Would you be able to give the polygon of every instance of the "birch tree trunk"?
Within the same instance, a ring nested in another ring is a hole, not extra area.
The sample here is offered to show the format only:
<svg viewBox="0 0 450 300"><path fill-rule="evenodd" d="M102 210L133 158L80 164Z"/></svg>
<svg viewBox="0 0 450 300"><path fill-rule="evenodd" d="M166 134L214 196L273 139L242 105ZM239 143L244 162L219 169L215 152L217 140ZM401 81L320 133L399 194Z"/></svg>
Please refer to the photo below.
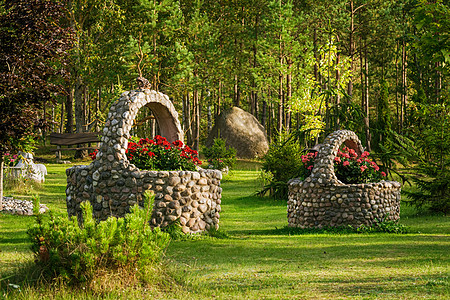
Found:
<svg viewBox="0 0 450 300"><path fill-rule="evenodd" d="M193 96L194 116L195 120L194 123L194 138L193 149L197 151L199 150L199 145L200 125L200 112L199 97L198 90L194 89Z"/></svg>

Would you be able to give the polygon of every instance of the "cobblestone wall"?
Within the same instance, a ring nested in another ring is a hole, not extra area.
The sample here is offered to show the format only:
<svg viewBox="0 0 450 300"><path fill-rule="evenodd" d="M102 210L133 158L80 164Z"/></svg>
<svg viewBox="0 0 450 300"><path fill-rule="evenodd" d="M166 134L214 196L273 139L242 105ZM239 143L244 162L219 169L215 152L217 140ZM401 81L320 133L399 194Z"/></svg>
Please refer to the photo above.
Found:
<svg viewBox="0 0 450 300"><path fill-rule="evenodd" d="M157 118L161 133L171 142L183 139L177 113L167 96L155 91L145 90L139 90L123 93L119 100L111 106L104 130L96 160L86 166L75 166L66 170L67 180L66 198L68 214L81 217L80 203L84 201L90 201L93 206L95 218L103 220L110 216L124 216L129 210L131 206L137 203L143 206L143 195L146 190L152 190L155 194L155 203L151 222L155 226L166 226L178 219L184 232L196 232L206 230L212 227L218 228L221 206L221 193L220 182L222 175L220 171L214 170L201 170L197 172L185 171L154 171L140 170L127 160L125 153L128 143L129 133L135 117L140 108L145 105L150 107Z"/></svg>
<svg viewBox="0 0 450 300"><path fill-rule="evenodd" d="M294 179L289 182L289 192L287 210L289 227L311 227L320 228L328 226L335 226L350 225L356 227L363 225L372 225L375 221L388 220L398 220L400 211L400 195L401 187L400 183L393 181L382 181L377 183L359 184L344 184L335 177L333 161L339 148L343 143L361 155L363 149L359 140L354 132L346 130L339 130L329 135L320 149L311 175L304 180Z"/></svg>

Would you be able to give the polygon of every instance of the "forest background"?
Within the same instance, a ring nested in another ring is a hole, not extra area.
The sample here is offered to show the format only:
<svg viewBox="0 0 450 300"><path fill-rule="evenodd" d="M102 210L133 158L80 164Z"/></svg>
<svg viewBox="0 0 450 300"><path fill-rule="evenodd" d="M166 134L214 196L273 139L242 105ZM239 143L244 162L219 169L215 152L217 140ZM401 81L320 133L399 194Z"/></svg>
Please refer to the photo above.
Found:
<svg viewBox="0 0 450 300"><path fill-rule="evenodd" d="M446 178L444 190L448 199L450 130L449 120L450 8L449 1L385 0L336 1L316 0L194 1L154 0L67 0L58 2L65 8L60 26L71 30L73 40L65 63L57 66L64 76L56 77L55 83L64 87L64 92L47 99L39 112L40 121L51 121L51 127L43 132L78 132L101 131L110 106L121 92L136 87L135 77L144 76L152 83L152 89L168 94L180 114L187 145L198 150L221 111L234 106L240 107L254 115L264 127L270 140L275 141L281 131L295 133L304 148L310 147L335 129L350 129L358 134L367 150L376 150L382 158L406 158L415 165L421 165L423 174L436 178ZM141 110L134 133L142 137L157 134L157 126L149 111ZM0 14L5 16L11 7L9 1L0 1ZM27 6L42 2L33 0ZM4 74L11 70L2 67Z"/></svg>

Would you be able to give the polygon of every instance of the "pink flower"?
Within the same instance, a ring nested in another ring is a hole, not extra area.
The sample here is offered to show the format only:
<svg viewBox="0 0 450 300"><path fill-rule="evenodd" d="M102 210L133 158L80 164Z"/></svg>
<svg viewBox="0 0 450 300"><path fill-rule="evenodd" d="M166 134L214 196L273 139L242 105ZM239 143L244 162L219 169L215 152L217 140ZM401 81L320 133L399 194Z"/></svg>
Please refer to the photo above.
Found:
<svg viewBox="0 0 450 300"><path fill-rule="evenodd" d="M341 161L340 157L335 157L334 160L335 162L340 163Z"/></svg>
<svg viewBox="0 0 450 300"><path fill-rule="evenodd" d="M386 177L386 173L382 171L381 174L383 177Z"/></svg>
<svg viewBox="0 0 450 300"><path fill-rule="evenodd" d="M305 163L309 161L308 157L306 155L302 155L301 158L302 162Z"/></svg>
<svg viewBox="0 0 450 300"><path fill-rule="evenodd" d="M350 151L348 151L351 156L355 158L358 156L355 150L351 149L348 150Z"/></svg>
<svg viewBox="0 0 450 300"><path fill-rule="evenodd" d="M363 158L368 157L370 153L366 151L364 151L361 156Z"/></svg>
<svg viewBox="0 0 450 300"><path fill-rule="evenodd" d="M313 169L313 165L311 165L307 167L308 170L312 170Z"/></svg>
<svg viewBox="0 0 450 300"><path fill-rule="evenodd" d="M368 166L364 165L360 167L361 171L362 172L363 172L368 168L366 167Z"/></svg>
<svg viewBox="0 0 450 300"><path fill-rule="evenodd" d="M344 161L343 164L343 166L349 166L350 165L349 161Z"/></svg>

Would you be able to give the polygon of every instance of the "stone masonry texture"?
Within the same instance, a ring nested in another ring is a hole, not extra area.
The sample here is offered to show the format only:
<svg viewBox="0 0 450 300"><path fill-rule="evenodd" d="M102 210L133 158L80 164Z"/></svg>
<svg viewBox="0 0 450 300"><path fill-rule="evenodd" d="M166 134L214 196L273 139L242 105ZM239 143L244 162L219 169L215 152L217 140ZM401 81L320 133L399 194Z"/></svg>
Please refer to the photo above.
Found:
<svg viewBox="0 0 450 300"><path fill-rule="evenodd" d="M363 225L371 226L376 222L387 220L398 220L400 211L400 201L401 187L400 183L393 181L383 181L375 183L351 184L344 184L335 177L333 161L339 148L343 144L361 154L363 149L360 141L354 132L347 130L339 130L331 134L326 138L317 155L311 175L304 180L292 179L289 183L289 192L287 208L288 225L292 227L309 228L319 228L349 225L356 227Z"/></svg>
<svg viewBox="0 0 450 300"><path fill-rule="evenodd" d="M192 233L208 230L213 227L218 229L221 206L221 192L220 181L223 175L219 170L177 171L158 171L140 170L128 161L125 152L127 148L130 130L139 109L147 105L153 112L160 127L161 135L167 138L170 143L176 140L183 140L183 135L178 119L178 115L168 97L161 93L146 89L126 92L111 106L103 132L96 159L90 165L82 166L75 166L66 170L67 179L66 198L68 215L81 218L81 211L80 204L86 200L92 204L94 217L99 220L104 220L111 216L122 217L130 211L130 207L136 204L143 206L143 195L146 190L151 190L155 195L154 207L151 222L153 226L165 227L178 220L184 233Z"/></svg>

